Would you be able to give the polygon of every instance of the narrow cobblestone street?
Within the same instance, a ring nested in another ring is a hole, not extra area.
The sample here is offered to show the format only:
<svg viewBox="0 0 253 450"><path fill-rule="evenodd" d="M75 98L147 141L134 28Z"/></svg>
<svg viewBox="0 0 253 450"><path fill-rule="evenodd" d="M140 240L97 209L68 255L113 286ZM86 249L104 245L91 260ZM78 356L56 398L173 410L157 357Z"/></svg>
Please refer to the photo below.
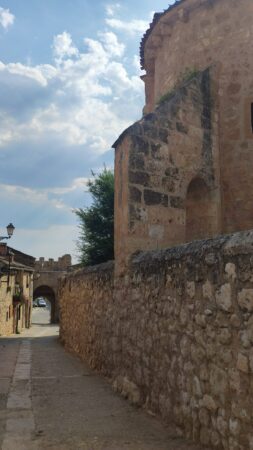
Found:
<svg viewBox="0 0 253 450"><path fill-rule="evenodd" d="M69 354L63 349L58 340L58 327L48 324L49 312L43 309L34 311L34 326L24 334L7 338L0 338L0 446L2 450L33 450L38 449L73 450L77 449L96 450L194 450L198 449L176 437L174 432L161 425L159 421L142 410L134 408L125 400L113 392L111 386L102 378L90 371L88 367L74 356Z"/></svg>

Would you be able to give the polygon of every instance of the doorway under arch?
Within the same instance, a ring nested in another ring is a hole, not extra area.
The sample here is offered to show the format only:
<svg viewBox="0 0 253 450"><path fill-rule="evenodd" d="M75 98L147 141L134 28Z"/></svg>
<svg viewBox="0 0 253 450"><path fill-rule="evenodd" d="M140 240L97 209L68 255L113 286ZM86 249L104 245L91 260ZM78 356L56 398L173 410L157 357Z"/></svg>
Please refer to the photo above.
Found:
<svg viewBox="0 0 253 450"><path fill-rule="evenodd" d="M56 296L54 291L51 287L44 285L42 285L37 287L34 291L33 296L33 300L38 299L36 298L42 297L49 301L51 305L51 311L50 322L52 323L56 323L58 322L57 317L56 300Z"/></svg>
<svg viewBox="0 0 253 450"><path fill-rule="evenodd" d="M216 232L217 216L216 205L214 197L211 190L202 178L194 178L190 183L187 190L186 201L186 242L188 242L199 239L207 238L213 236Z"/></svg>

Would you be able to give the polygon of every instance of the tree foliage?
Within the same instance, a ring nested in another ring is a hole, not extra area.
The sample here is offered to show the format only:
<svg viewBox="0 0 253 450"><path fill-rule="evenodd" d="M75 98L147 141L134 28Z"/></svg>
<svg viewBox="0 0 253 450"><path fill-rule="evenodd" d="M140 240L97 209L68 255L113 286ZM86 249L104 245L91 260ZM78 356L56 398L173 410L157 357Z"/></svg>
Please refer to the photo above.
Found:
<svg viewBox="0 0 253 450"><path fill-rule="evenodd" d="M80 208L74 211L79 220L80 235L77 243L77 247L80 255L80 261L84 266L97 264L114 259L114 176L112 171L105 168L98 176L92 173L93 177L88 183L88 189L92 197L92 205L84 209Z"/></svg>

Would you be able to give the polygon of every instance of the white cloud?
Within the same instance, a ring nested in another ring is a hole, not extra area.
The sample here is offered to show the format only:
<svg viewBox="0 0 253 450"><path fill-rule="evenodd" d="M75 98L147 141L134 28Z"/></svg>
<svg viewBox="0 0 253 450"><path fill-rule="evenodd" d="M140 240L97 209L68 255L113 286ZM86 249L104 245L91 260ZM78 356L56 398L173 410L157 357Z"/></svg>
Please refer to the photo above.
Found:
<svg viewBox="0 0 253 450"><path fill-rule="evenodd" d="M35 81L43 86L47 86L47 77L49 78L54 76L56 71L52 68L51 67L51 72L49 72L49 65L34 67L27 66L20 63L13 63L5 64L0 61L0 72L5 72L10 74L17 75L24 77L29 78Z"/></svg>
<svg viewBox="0 0 253 450"><path fill-rule="evenodd" d="M1 114L0 112L0 150L2 146L3 147L15 138L15 129L16 125L15 120L10 117L6 114L2 112Z"/></svg>
<svg viewBox="0 0 253 450"><path fill-rule="evenodd" d="M72 211L74 207L72 202L76 197L78 207L84 196L84 192L88 192L88 178L80 177L73 180L68 186L36 189L18 185L4 184L0 184L0 199L2 206L6 204L8 211L8 215L18 229L23 222L28 222L30 228L37 228L35 224L39 223L39 228L49 226L53 219L55 223L66 225L75 222L76 218Z"/></svg>
<svg viewBox="0 0 253 450"><path fill-rule="evenodd" d="M0 184L0 196L16 197L17 200L21 200L26 202L35 203L39 203L47 201L51 201L49 197L51 194L58 195L63 195L80 189L83 191L87 186L89 178L85 177L78 177L73 179L73 180L69 186L48 188L34 189L18 185L4 184Z"/></svg>
<svg viewBox="0 0 253 450"><path fill-rule="evenodd" d="M78 177L73 180L70 186L62 187L56 187L48 189L44 189L43 191L49 193L57 195L63 195L74 191L80 189L83 191L87 186L87 185L89 178L85 177Z"/></svg>
<svg viewBox="0 0 253 450"><path fill-rule="evenodd" d="M128 21L124 21L120 19L112 18L106 18L106 22L109 26L115 30L124 32L132 35L144 33L147 30L148 26L148 22L143 20L135 19Z"/></svg>
<svg viewBox="0 0 253 450"><path fill-rule="evenodd" d="M69 209L61 200L56 198L50 199L49 194L51 193L50 189L33 189L21 186L10 185L4 184L0 184L1 193L0 196L1 197L5 195L8 196L9 201L23 202L35 204L39 204L44 207L47 203L54 208L61 209L65 208L69 210Z"/></svg>
<svg viewBox="0 0 253 450"><path fill-rule="evenodd" d="M64 31L62 34L58 34L58 35L54 37L53 48L54 53L56 58L60 60L66 57L78 56L78 49L72 45L72 40L71 36L68 32Z"/></svg>
<svg viewBox="0 0 253 450"><path fill-rule="evenodd" d="M121 5L119 3L115 3L113 4L108 4L105 6L106 10L106 11L107 16L111 16L110 17L114 16L117 11L121 8Z"/></svg>
<svg viewBox="0 0 253 450"><path fill-rule="evenodd" d="M127 113L131 101L136 104L136 94L141 100L143 92L143 86L138 76L129 75L122 62L125 47L113 32L102 32L98 34L99 40L85 38L86 50L81 53L74 45L70 34L65 32L55 37L53 51L56 58L55 64L38 65L33 67L17 63L4 64L0 62L0 77L10 73L15 79L7 78L6 82L10 88L10 95L14 88L18 99L19 92L24 92L23 80L30 80L37 83L43 93L39 90L37 95L48 100L44 103L39 102L39 107L35 105L30 114L19 114L18 120L14 120L16 116L1 112L1 101L0 109L0 146L12 141L21 141L28 136L30 140L38 141L45 136L55 138L69 145L86 145L93 153L100 154L108 150L121 131L132 123L132 114ZM22 108L27 108L31 102L30 98L34 93L29 94L29 85L27 86L28 93L22 104ZM13 81L14 87L10 87ZM116 107L113 102L117 102Z"/></svg>
<svg viewBox="0 0 253 450"><path fill-rule="evenodd" d="M107 25L108 25L112 28L117 31L124 32L131 35L139 34L143 33L147 30L150 20L152 20L154 12L150 12L149 16L149 20L146 21L141 19L123 20L117 17L116 18L116 13L120 10L121 6L119 3L117 3L106 5L106 14L107 16L105 20Z"/></svg>
<svg viewBox="0 0 253 450"><path fill-rule="evenodd" d="M133 66L135 69L137 73L141 73L140 59L139 55L134 55L133 60Z"/></svg>
<svg viewBox="0 0 253 450"><path fill-rule="evenodd" d="M156 13L155 9L154 11L153 9L151 12L150 10L149 17L151 21L152 21L154 17L154 16ZM172 3L174 2L169 2L169 4Z"/></svg>
<svg viewBox="0 0 253 450"><path fill-rule="evenodd" d="M0 24L4 29L8 29L8 27L9 27L14 23L15 17L10 11L9 9L5 9L1 7L0 8Z"/></svg>
<svg viewBox="0 0 253 450"><path fill-rule="evenodd" d="M102 33L99 33L99 37L100 37L104 46L105 50L108 54L112 56L119 57L123 56L125 49L125 45L121 43L119 43L117 36L112 32L106 32Z"/></svg>
<svg viewBox="0 0 253 450"><path fill-rule="evenodd" d="M140 93L143 89L143 85L139 77L135 76L129 77L128 73L122 64L118 62L114 61L107 68L105 74L112 84L114 93L117 95L121 94L128 89L136 92L136 91Z"/></svg>

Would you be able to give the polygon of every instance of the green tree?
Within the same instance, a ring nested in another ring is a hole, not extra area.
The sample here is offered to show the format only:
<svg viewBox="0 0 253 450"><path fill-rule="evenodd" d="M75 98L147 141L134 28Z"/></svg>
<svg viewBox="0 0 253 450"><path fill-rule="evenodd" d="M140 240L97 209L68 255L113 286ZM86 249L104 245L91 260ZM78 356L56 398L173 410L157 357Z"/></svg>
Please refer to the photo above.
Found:
<svg viewBox="0 0 253 450"><path fill-rule="evenodd" d="M80 208L74 211L79 219L80 234L78 239L77 246L80 256L80 261L84 266L97 264L114 259L114 175L112 171L105 168L100 174L96 175L92 172L93 179L88 181L88 189L92 197L92 205L84 209Z"/></svg>

